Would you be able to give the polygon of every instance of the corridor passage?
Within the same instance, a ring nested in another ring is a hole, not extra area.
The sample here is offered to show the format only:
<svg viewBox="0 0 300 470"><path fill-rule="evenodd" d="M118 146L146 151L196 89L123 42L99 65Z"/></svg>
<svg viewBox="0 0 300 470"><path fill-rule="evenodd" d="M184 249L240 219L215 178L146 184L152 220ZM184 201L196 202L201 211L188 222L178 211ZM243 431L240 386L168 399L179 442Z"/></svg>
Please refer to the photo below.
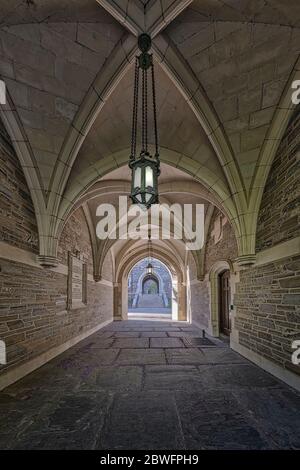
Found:
<svg viewBox="0 0 300 470"><path fill-rule="evenodd" d="M0 449L7 449L230 449L300 448L300 395L273 377L229 349L227 345L218 340L202 338L200 330L188 324L160 321L130 320L110 324L17 383L0 392Z"/></svg>

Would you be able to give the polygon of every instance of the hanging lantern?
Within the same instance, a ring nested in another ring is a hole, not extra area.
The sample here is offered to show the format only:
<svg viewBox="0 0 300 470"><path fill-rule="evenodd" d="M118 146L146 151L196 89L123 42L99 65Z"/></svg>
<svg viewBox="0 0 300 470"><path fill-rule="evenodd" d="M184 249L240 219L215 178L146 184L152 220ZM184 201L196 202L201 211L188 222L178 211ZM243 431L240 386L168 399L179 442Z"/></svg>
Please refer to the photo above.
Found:
<svg viewBox="0 0 300 470"><path fill-rule="evenodd" d="M151 263L149 262L147 266L147 273L148 275L152 275L153 273L153 267Z"/></svg>
<svg viewBox="0 0 300 470"><path fill-rule="evenodd" d="M138 204L147 209L153 204L159 203L158 194L158 177L160 173L160 166L158 144L158 139L156 109L156 103L153 58L149 52L151 45L151 40L150 36L144 33L139 36L138 45L141 52L140 56L136 57L135 72L133 113L132 128L131 151L129 166L132 171L132 181L130 198L134 204ZM151 73L153 114L154 122L154 133L155 155L153 157L148 150L148 75L149 69ZM138 98L139 92L139 83L140 71L142 75L142 115L141 138L141 148L138 158L136 154L137 144L137 127L139 102Z"/></svg>
<svg viewBox="0 0 300 470"><path fill-rule="evenodd" d="M148 275L152 275L153 273L153 265L151 263L151 235L149 231L148 238L148 263L146 269Z"/></svg>

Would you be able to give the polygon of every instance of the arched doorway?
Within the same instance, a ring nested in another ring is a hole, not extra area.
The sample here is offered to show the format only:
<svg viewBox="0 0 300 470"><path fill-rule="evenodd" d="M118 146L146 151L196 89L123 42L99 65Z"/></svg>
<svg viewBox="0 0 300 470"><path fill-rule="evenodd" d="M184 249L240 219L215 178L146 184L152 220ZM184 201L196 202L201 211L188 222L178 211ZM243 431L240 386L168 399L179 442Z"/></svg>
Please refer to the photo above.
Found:
<svg viewBox="0 0 300 470"><path fill-rule="evenodd" d="M220 333L229 336L231 330L230 307L230 300L231 296L230 287L230 271L227 269L222 272L218 275L219 285L219 325Z"/></svg>
<svg viewBox="0 0 300 470"><path fill-rule="evenodd" d="M211 335L217 337L221 334L230 335L231 331L232 297L234 293L234 286L235 282L232 263L227 260L222 260L215 263L210 270L209 279L210 303L210 320L209 331Z"/></svg>
<svg viewBox="0 0 300 470"><path fill-rule="evenodd" d="M159 295L159 283L155 275L146 275L143 280L142 287L142 294L148 294Z"/></svg>
<svg viewBox="0 0 300 470"><path fill-rule="evenodd" d="M122 253L122 257L116 266L114 282L114 300L113 304L114 310L114 320L121 320L128 319L128 307L136 301L136 290L133 286L132 280L130 276L131 271L138 262L144 260L145 262L145 269L140 279L141 284L146 271L146 267L148 263L148 246L141 240L125 244ZM171 319L177 321L186 321L187 317L186 302L186 277L183 263L175 250L171 251L170 248L171 244L166 241L155 240L153 244L152 259L161 261L166 267L170 275L172 287L171 310ZM159 293L164 294L160 284L160 276L156 273L159 283Z"/></svg>
<svg viewBox="0 0 300 470"><path fill-rule="evenodd" d="M151 273L147 272L148 259L144 258L136 263L131 270L128 277L128 313L136 316L141 314L150 315L164 315L171 316L172 310L173 282L170 272L166 266L159 260L154 258L151 261L153 272Z"/></svg>

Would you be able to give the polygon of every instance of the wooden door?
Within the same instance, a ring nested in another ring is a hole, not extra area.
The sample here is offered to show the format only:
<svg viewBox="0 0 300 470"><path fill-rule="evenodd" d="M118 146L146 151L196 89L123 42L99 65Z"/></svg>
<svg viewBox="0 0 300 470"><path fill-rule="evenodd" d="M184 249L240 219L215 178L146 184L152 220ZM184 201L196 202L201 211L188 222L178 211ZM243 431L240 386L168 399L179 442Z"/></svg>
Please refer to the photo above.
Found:
<svg viewBox="0 0 300 470"><path fill-rule="evenodd" d="M219 304L220 326L220 332L224 334L229 335L231 330L230 319L230 272L228 269L219 275Z"/></svg>

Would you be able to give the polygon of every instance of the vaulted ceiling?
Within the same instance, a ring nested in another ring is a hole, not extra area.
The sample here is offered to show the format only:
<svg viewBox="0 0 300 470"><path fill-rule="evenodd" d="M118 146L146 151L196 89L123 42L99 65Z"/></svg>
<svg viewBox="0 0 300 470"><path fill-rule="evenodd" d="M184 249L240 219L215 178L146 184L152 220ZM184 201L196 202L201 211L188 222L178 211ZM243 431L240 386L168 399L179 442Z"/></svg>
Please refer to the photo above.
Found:
<svg viewBox="0 0 300 470"><path fill-rule="evenodd" d="M130 143L133 72L132 65L137 49L137 37L143 30L151 34L156 65L161 156L163 162L189 174L224 210L233 224L239 246L239 254L247 256L254 253L256 220L263 188L276 150L293 108L291 100L291 82L300 77L300 2L295 0L272 0L150 0L146 1L134 0L2 0L0 7L0 73L7 86L9 102L1 108L1 116L19 157L33 198L39 226L41 256L55 257L57 234L70 211L90 188L113 171L126 165Z"/></svg>

